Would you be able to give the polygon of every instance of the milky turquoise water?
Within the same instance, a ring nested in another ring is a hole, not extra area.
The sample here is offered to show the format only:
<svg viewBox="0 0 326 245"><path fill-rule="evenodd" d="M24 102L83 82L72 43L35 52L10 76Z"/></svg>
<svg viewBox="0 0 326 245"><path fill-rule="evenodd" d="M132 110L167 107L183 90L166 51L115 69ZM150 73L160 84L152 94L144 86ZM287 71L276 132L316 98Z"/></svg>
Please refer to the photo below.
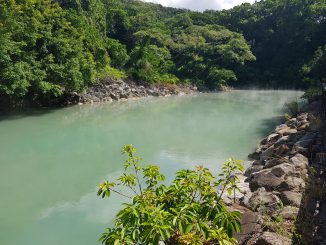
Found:
<svg viewBox="0 0 326 245"><path fill-rule="evenodd" d="M111 223L115 213L123 200L117 197L102 200L96 196L96 185L103 180L115 178L121 171L123 159L120 152L122 145L132 143L147 163L155 163L160 165L163 172L171 179L176 170L183 168L191 168L202 163L213 171L218 172L222 162L230 156L243 159L252 151L259 140L279 122L278 116L282 115L283 104L287 101L299 98L302 92L288 91L234 91L229 93L205 94L190 96L159 98L148 98L132 101L117 102L108 104L78 106L57 110L36 111L18 115L0 116L0 245L89 245L96 244L101 232Z"/></svg>

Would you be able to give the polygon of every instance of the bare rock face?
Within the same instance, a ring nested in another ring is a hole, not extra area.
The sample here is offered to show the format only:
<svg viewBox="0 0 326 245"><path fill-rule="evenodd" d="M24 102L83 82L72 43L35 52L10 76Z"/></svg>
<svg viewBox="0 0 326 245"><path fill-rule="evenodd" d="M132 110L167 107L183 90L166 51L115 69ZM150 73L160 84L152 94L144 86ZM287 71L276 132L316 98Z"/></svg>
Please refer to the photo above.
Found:
<svg viewBox="0 0 326 245"><path fill-rule="evenodd" d="M283 191L287 191L291 190L293 191L300 192L304 190L305 186L305 182L302 178L293 176L286 176L286 177L279 187L278 190Z"/></svg>
<svg viewBox="0 0 326 245"><path fill-rule="evenodd" d="M284 205L289 205L297 207L300 207L302 198L302 194L298 192L290 191L285 191L281 193L280 194L279 196L282 201Z"/></svg>
<svg viewBox="0 0 326 245"><path fill-rule="evenodd" d="M285 129L289 127L285 124L280 124L282 125L277 126L275 130L276 133L279 133L279 131Z"/></svg>
<svg viewBox="0 0 326 245"><path fill-rule="evenodd" d="M299 209L298 207L289 206L285 206L279 213L279 215L286 219L288 219L292 220L296 219L297 215L298 215Z"/></svg>
<svg viewBox="0 0 326 245"><path fill-rule="evenodd" d="M283 128L276 133L283 135L284 136L285 136L293 134L296 134L297 133L297 129L288 127L289 126L287 126Z"/></svg>
<svg viewBox="0 0 326 245"><path fill-rule="evenodd" d="M259 245L291 245L291 239L285 237L273 232L266 232L268 231L264 232L257 238L250 239L247 243L247 245L254 245L252 244Z"/></svg>
<svg viewBox="0 0 326 245"><path fill-rule="evenodd" d="M293 166L292 165L287 163L285 163L278 165L273 167L273 168L270 169L271 173L277 177L281 177L285 175L288 175L293 174L294 170Z"/></svg>
<svg viewBox="0 0 326 245"><path fill-rule="evenodd" d="M281 136L280 134L272 133L274 134L269 135L266 140L266 143L272 144L276 142Z"/></svg>
<svg viewBox="0 0 326 245"><path fill-rule="evenodd" d="M284 157L285 158L274 158L268 159L265 163L265 164L264 168L267 169L265 168L270 168L281 164L284 163L288 162L288 158Z"/></svg>
<svg viewBox="0 0 326 245"><path fill-rule="evenodd" d="M262 161L266 160L273 155L274 151L274 147L273 145L271 146L267 149L262 152L260 156L260 160Z"/></svg>
<svg viewBox="0 0 326 245"><path fill-rule="evenodd" d="M264 188L260 188L252 194L251 198L249 200L249 204L251 208L255 211L263 211L271 214L277 211L282 204L281 200L275 195L271 192L267 192Z"/></svg>
<svg viewBox="0 0 326 245"><path fill-rule="evenodd" d="M308 158L301 154L297 154L291 158L290 161L295 167L295 168L300 170L304 170L308 169L309 165L309 163Z"/></svg>
<svg viewBox="0 0 326 245"><path fill-rule="evenodd" d="M309 146L313 143L317 136L317 133L309 132L307 132L304 136L299 139L295 144L295 146L305 148L309 147Z"/></svg>
<svg viewBox="0 0 326 245"><path fill-rule="evenodd" d="M250 177L252 174L260 171L264 168L263 165L253 165L249 167L248 167L245 172L244 174L246 177Z"/></svg>
<svg viewBox="0 0 326 245"><path fill-rule="evenodd" d="M283 177L278 177L274 174L272 173L271 169L265 169L263 170L252 174L249 180L249 184L251 191L254 191L261 187L265 187L267 189L265 190L271 191L276 190L284 181Z"/></svg>
<svg viewBox="0 0 326 245"><path fill-rule="evenodd" d="M277 147L281 145L286 144L288 141L289 136L284 136L280 138L275 142L274 146Z"/></svg>
<svg viewBox="0 0 326 245"><path fill-rule="evenodd" d="M239 210L242 214L240 224L241 222L241 232L236 234L236 238L239 244L246 244L246 241L249 239L261 229L261 227L258 222L258 215L250 210L243 207Z"/></svg>
<svg viewBox="0 0 326 245"><path fill-rule="evenodd" d="M298 122L296 118L292 118L286 122L286 125L291 128L296 128L298 124Z"/></svg>

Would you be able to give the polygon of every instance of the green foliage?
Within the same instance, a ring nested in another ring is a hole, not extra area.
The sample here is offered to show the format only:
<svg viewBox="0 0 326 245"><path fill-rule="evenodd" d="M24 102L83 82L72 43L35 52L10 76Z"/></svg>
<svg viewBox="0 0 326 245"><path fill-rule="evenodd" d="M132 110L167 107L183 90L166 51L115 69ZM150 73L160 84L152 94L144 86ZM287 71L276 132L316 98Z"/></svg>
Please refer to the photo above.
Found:
<svg viewBox="0 0 326 245"><path fill-rule="evenodd" d="M207 11L203 14L194 16L194 24L200 23L211 24L213 23L225 26L232 31L242 33L252 48L253 53L256 57L258 61L247 64L249 70L253 71L253 75L249 73L243 73L237 77L239 82L254 83L277 87L297 88L308 87L305 80L301 77L300 68L309 61L318 47L325 45L326 34L325 7L325 1L321 0L313 0L309 1L295 0L286 1L274 0L265 0L250 4L246 3L235 7L229 10L215 11Z"/></svg>
<svg viewBox="0 0 326 245"><path fill-rule="evenodd" d="M284 113L284 119L287 121L291 119L291 115L287 114L289 113Z"/></svg>
<svg viewBox="0 0 326 245"><path fill-rule="evenodd" d="M86 1L68 0L53 1L45 0L0 1L0 96L6 96L12 99L22 98L57 97L68 91L80 91L95 83L100 76L121 77L126 73L135 79L149 83L174 83L185 81L193 83L200 87L214 89L220 85L252 84L266 86L297 88L319 87L320 83L325 82L325 41L326 37L325 4L319 0L306 1L296 0L287 1L271 0L260 1L253 4L246 3L228 10L217 11L193 12L181 9L167 8L160 5L140 1L120 0L90 0Z"/></svg>
<svg viewBox="0 0 326 245"><path fill-rule="evenodd" d="M204 81L206 86L212 88L219 84L226 84L237 80L235 73L233 71L235 66L242 66L245 62L254 60L255 58L251 52L250 49L242 35L230 31L220 26L215 25L199 26L193 25L178 33L173 36L172 52L174 57L174 61L178 69L178 74L183 77L190 78L195 82Z"/></svg>
<svg viewBox="0 0 326 245"><path fill-rule="evenodd" d="M312 92L317 92L316 87L321 87L321 84L326 82L326 68L325 70L326 64L326 45L325 45L321 47L318 47L313 56L307 63L303 65L302 70L301 69L304 79L304 81L309 84L309 86L315 88L307 93L309 94L307 95L313 95Z"/></svg>
<svg viewBox="0 0 326 245"><path fill-rule="evenodd" d="M243 172L245 168L240 164L244 161L238 160L236 160L232 158L229 158L228 161L223 164L222 171L219 175L220 178L217 183L218 185L222 186L222 191L220 195L220 198L225 190L226 190L229 196L233 193L234 197L234 202L235 200L235 192L240 190L238 187L240 180L237 174Z"/></svg>
<svg viewBox="0 0 326 245"><path fill-rule="evenodd" d="M299 105L298 101L290 101L292 102L285 103L284 107L287 113L285 114L287 114L291 117L292 117L296 116L299 112Z"/></svg>
<svg viewBox="0 0 326 245"><path fill-rule="evenodd" d="M111 65L117 68L121 68L122 67L126 64L129 59L129 56L127 52L126 45L121 44L118 40L113 39L109 38L107 42L107 47L109 55L111 59Z"/></svg>
<svg viewBox="0 0 326 245"><path fill-rule="evenodd" d="M98 195L103 197L110 197L112 191L132 200L124 205L124 208L118 212L115 222L115 227L107 229L100 239L103 244L158 244L160 240L168 244L209 244L213 242L221 244L237 244L234 236L240 229L240 213L236 211L231 211L226 207L217 191L217 187L222 189L221 196L224 190L233 191L237 189L237 181L236 172L244 170L239 161L231 159L224 164L223 171L220 175L221 179L217 179L210 171L202 166L198 166L195 170L181 170L177 172L175 178L168 187L161 182L165 180L164 175L160 173L158 166L153 165L143 166L141 162L141 158L136 155L136 149L131 144L123 147L122 153L128 156L124 164L125 173L114 182L106 181L99 185ZM117 190L119 186L129 189L130 191Z"/></svg>
<svg viewBox="0 0 326 245"><path fill-rule="evenodd" d="M101 49L101 46L96 44L96 39L97 29L85 28L85 19L77 15L73 12L63 10L59 5L46 0L34 1L36 0L25 0L18 2L12 1L0 2L0 34L1 38L0 59L0 94L21 97L31 94L37 95L48 94L55 96L59 96L65 91L70 90L79 91L86 87L94 82L97 70L101 67L106 65L108 58L105 49Z"/></svg>
<svg viewBox="0 0 326 245"><path fill-rule="evenodd" d="M171 55L168 49L164 47L159 47L155 45L147 45L145 46L136 46L132 51L130 55L131 68L130 71L133 76L142 81L145 81L151 83L168 82L169 78L173 83L176 79L170 72L174 68L174 64L171 60Z"/></svg>
<svg viewBox="0 0 326 245"><path fill-rule="evenodd" d="M125 72L109 66L106 66L97 73L97 77L100 78L108 78L119 79L126 78L127 76Z"/></svg>
<svg viewBox="0 0 326 245"><path fill-rule="evenodd" d="M315 101L319 99L322 94L322 90L321 87L312 87L305 91L304 95L301 97L304 99L306 99L311 102L311 101Z"/></svg>

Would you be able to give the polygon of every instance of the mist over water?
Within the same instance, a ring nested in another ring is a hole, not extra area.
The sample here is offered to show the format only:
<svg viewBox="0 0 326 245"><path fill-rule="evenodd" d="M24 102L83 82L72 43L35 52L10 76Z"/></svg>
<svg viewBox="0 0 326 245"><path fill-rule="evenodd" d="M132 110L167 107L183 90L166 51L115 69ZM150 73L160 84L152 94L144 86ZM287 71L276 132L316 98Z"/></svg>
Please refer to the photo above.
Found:
<svg viewBox="0 0 326 245"><path fill-rule="evenodd" d="M202 94L191 96L160 98L148 98L132 101L117 102L108 104L79 106L57 110L35 112L19 117L0 117L0 130L0 244L7 245L29 244L38 245L76 244L81 245L99 244L97 241L101 233L112 220L121 203L121 198L101 199L96 196L96 185L107 178L115 178L122 170L123 157L120 153L122 145L132 143L144 159L144 163L155 163L160 165L163 172L170 180L178 169L189 168L202 164L208 167L214 172L218 172L222 163L230 156L245 160L247 155L254 149L259 140L275 127L279 122L284 103L299 98L302 93L294 91L235 91L227 93Z"/></svg>

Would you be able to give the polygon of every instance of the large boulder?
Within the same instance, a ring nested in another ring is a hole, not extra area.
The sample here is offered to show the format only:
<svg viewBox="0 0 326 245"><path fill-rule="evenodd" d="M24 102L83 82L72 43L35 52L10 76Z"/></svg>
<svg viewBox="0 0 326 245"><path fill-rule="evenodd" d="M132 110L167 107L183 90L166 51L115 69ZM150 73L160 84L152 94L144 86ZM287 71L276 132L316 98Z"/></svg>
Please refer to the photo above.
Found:
<svg viewBox="0 0 326 245"><path fill-rule="evenodd" d="M277 147L281 145L286 144L288 141L289 136L284 136L280 138L275 142L274 146Z"/></svg>
<svg viewBox="0 0 326 245"><path fill-rule="evenodd" d="M298 133L297 132L297 129L291 128L287 126L288 127L285 127L277 132L277 133L282 135L283 136L294 134Z"/></svg>
<svg viewBox="0 0 326 245"><path fill-rule="evenodd" d="M254 173L261 171L264 167L263 165L253 165L249 167L248 167L245 172L244 175L247 177L249 177Z"/></svg>
<svg viewBox="0 0 326 245"><path fill-rule="evenodd" d="M287 163L285 163L275 166L270 170L272 174L276 176L277 177L281 177L286 175L290 175L293 174L294 170L294 168L291 164Z"/></svg>
<svg viewBox="0 0 326 245"><path fill-rule="evenodd" d="M273 145L271 146L262 152L260 156L260 160L262 161L266 160L273 155L274 151L274 147Z"/></svg>
<svg viewBox="0 0 326 245"><path fill-rule="evenodd" d="M303 191L305 187L305 182L302 178L294 176L286 176L283 182L279 185L278 190L281 191L286 191L290 190L294 191L299 192Z"/></svg>
<svg viewBox="0 0 326 245"><path fill-rule="evenodd" d="M285 129L289 127L285 124L280 124L282 125L278 125L275 130L276 133L279 133L279 131Z"/></svg>
<svg viewBox="0 0 326 245"><path fill-rule="evenodd" d="M261 229L261 227L258 222L258 217L256 213L246 208L242 207L235 208L242 213L241 220L240 219L241 227L241 231L235 235L238 242L238 244L245 244L247 240L251 238L253 235L258 233Z"/></svg>
<svg viewBox="0 0 326 245"><path fill-rule="evenodd" d="M303 121L308 120L308 113L301 113L301 114L297 116L297 120L300 122Z"/></svg>
<svg viewBox="0 0 326 245"><path fill-rule="evenodd" d="M282 201L284 205L289 205L297 207L300 207L302 198L302 194L298 192L290 191L282 191L279 196Z"/></svg>
<svg viewBox="0 0 326 245"><path fill-rule="evenodd" d="M286 245L290 245L292 244L291 239L288 238L273 232L266 232L268 231L264 232L257 238L254 238L250 239L247 243L247 245Z"/></svg>
<svg viewBox="0 0 326 245"><path fill-rule="evenodd" d="M285 158L274 158L268 159L265 163L264 169L265 168L270 168L281 164L284 163L288 162L288 158L284 157Z"/></svg>
<svg viewBox="0 0 326 245"><path fill-rule="evenodd" d="M253 211L266 212L270 214L271 214L279 210L282 205L280 198L271 192L267 192L265 188L259 188L259 189L252 193L252 195L249 200L249 204Z"/></svg>
<svg viewBox="0 0 326 245"><path fill-rule="evenodd" d="M297 154L291 158L290 161L295 167L296 169L303 170L308 169L309 165L309 161L308 158L301 154Z"/></svg>
<svg viewBox="0 0 326 245"><path fill-rule="evenodd" d="M253 173L249 179L249 184L251 191L254 191L261 187L265 187L268 191L272 191L277 189L284 181L284 178L282 177L278 177L273 173L271 169L265 169L258 172L254 173Z"/></svg>
<svg viewBox="0 0 326 245"><path fill-rule="evenodd" d="M296 118L292 118L286 122L286 125L291 128L296 128L298 124L298 122Z"/></svg>
<svg viewBox="0 0 326 245"><path fill-rule="evenodd" d="M299 139L300 140L296 142L295 145L297 147L307 148L313 143L317 136L317 133L309 132L307 132L304 136Z"/></svg>
<svg viewBox="0 0 326 245"><path fill-rule="evenodd" d="M272 133L274 134L270 134L267 138L266 141L267 141L266 143L272 144L276 142L281 136L280 134Z"/></svg>
<svg viewBox="0 0 326 245"><path fill-rule="evenodd" d="M298 207L289 206L285 206L278 214L284 218L285 219L295 220L298 215L299 209Z"/></svg>

